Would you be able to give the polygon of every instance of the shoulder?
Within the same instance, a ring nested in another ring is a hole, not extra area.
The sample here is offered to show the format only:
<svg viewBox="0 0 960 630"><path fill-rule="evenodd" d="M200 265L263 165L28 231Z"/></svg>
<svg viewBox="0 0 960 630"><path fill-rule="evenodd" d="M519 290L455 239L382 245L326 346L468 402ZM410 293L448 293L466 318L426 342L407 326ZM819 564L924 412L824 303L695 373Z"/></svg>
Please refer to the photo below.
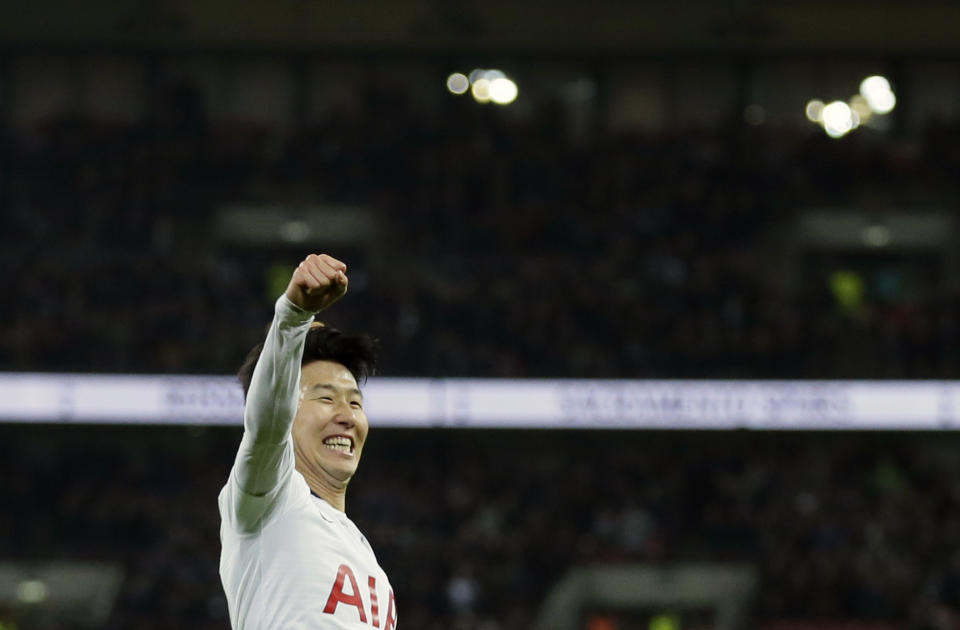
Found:
<svg viewBox="0 0 960 630"><path fill-rule="evenodd" d="M222 521L241 534L256 534L284 515L290 512L309 508L311 499L309 489L302 475L294 469L289 476L269 492L263 495L254 495L246 492L240 488L232 474L218 496L218 506Z"/></svg>

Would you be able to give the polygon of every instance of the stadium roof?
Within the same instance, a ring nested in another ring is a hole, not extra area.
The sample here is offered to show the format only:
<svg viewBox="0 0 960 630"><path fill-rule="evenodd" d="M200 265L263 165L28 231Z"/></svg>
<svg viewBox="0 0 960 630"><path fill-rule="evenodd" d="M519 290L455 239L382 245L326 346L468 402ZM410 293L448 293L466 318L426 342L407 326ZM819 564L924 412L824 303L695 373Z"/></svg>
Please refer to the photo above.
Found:
<svg viewBox="0 0 960 630"><path fill-rule="evenodd" d="M960 51L960 4L944 0L896 1L839 0L755 2L736 0L731 2L655 0L631 2L624 0L556 0L548 4L531 0L440 1L432 0L366 0L360 1L282 0L267 3L259 0L224 0L112 2L106 0L78 3L63 0L40 0L0 4L0 46L10 48L64 46L121 47L174 50L215 49L323 50L344 52L439 51L618 53L776 52L781 53L895 53L954 54Z"/></svg>

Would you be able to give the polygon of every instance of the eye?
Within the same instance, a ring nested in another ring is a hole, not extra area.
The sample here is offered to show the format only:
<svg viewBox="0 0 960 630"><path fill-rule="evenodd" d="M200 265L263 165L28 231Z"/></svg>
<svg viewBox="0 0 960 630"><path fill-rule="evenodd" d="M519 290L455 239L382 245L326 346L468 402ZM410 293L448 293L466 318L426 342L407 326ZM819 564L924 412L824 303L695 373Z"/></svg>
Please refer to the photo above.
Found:
<svg viewBox="0 0 960 630"><path fill-rule="evenodd" d="M323 396L318 399L319 400L332 403L333 401L332 397L327 396Z"/></svg>
<svg viewBox="0 0 960 630"><path fill-rule="evenodd" d="M356 409L362 409L362 405L363 404L358 401L351 401L351 406Z"/></svg>

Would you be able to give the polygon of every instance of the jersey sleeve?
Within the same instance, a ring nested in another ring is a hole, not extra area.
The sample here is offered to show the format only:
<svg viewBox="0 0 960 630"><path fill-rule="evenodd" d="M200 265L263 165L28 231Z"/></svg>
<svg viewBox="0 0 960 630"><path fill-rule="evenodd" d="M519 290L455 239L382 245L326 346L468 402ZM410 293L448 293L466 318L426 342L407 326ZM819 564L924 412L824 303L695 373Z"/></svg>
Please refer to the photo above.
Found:
<svg viewBox="0 0 960 630"><path fill-rule="evenodd" d="M294 469L294 459L291 429L298 406L300 367L306 334L313 319L313 313L300 309L282 295L275 304L275 314L253 373L244 411L244 433L228 480L219 497L219 505L222 519L234 529L242 533L258 531L284 502L284 493Z"/></svg>

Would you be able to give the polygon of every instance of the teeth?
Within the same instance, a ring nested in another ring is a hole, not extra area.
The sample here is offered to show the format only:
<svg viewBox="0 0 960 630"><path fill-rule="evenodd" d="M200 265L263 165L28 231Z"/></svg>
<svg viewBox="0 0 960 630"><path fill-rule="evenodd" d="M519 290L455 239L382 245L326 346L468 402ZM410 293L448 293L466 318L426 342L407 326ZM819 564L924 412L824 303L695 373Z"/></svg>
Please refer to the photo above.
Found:
<svg viewBox="0 0 960 630"><path fill-rule="evenodd" d="M332 450L348 453L352 450L351 440L349 438L340 436L334 436L323 441L324 445Z"/></svg>

